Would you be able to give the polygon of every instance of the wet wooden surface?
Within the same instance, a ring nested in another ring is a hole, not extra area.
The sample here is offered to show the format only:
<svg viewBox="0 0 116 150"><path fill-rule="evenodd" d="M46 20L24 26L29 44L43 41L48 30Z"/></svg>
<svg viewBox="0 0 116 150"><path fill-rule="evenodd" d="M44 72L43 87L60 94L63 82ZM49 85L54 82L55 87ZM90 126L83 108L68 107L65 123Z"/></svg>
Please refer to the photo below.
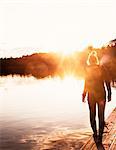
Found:
<svg viewBox="0 0 116 150"><path fill-rule="evenodd" d="M109 116L106 121L106 125L104 131L103 137L103 141L102 144L96 144L92 136L90 137L86 143L82 146L81 150L116 150L116 107Z"/></svg>

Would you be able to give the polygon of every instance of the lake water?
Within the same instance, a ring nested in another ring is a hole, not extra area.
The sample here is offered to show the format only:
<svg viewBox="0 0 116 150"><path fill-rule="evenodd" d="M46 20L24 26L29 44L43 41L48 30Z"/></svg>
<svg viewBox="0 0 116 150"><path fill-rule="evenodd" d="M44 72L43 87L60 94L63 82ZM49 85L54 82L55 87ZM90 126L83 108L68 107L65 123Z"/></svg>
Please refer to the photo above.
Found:
<svg viewBox="0 0 116 150"><path fill-rule="evenodd" d="M91 129L89 123L89 112L87 103L82 103L81 100L82 90L83 92L84 80L78 80L72 76L68 76L63 79L57 78L59 77L42 79L38 80L32 77L28 77L22 78L18 76L13 77L9 76L7 77L1 77L0 80L0 150L29 150L58 149L69 149L65 147L71 147L78 146L75 148L79 149L86 140L91 134ZM115 103L116 93L115 89L112 89L112 101L106 105L106 110L105 117L107 118L110 113L115 107Z"/></svg>

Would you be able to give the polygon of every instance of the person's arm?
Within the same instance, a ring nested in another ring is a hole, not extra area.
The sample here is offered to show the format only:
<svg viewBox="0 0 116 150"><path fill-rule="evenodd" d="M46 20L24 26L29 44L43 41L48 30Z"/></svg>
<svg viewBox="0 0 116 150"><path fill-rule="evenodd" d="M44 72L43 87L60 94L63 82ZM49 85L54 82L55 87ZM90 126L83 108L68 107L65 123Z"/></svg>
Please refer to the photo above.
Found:
<svg viewBox="0 0 116 150"><path fill-rule="evenodd" d="M108 93L108 102L112 101L111 100L111 90L110 81L105 81Z"/></svg>
<svg viewBox="0 0 116 150"><path fill-rule="evenodd" d="M84 88L82 95L82 102L85 102L85 98L87 93L86 83L86 79L85 81Z"/></svg>
<svg viewBox="0 0 116 150"><path fill-rule="evenodd" d="M112 101L111 100L111 88L110 84L111 78L109 74L109 72L107 68L108 67L102 66L103 76L106 86L108 94L107 99L108 97L108 102Z"/></svg>

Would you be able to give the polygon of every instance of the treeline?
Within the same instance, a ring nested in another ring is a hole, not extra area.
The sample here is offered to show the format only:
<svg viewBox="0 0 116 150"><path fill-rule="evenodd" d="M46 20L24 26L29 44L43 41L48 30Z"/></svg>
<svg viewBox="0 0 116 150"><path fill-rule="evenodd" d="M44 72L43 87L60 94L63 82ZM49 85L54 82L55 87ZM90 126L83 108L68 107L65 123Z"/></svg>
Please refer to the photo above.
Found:
<svg viewBox="0 0 116 150"><path fill-rule="evenodd" d="M58 63L58 56L54 54L40 53L36 53L34 54L25 56L18 58L1 58L0 60L1 68L0 75L3 76L10 75L14 75L27 76L31 75L38 78L42 78L51 75L51 76L55 75L56 69L57 71Z"/></svg>
<svg viewBox="0 0 116 150"><path fill-rule="evenodd" d="M113 40L108 46L100 48L101 49L96 49L90 46L83 51L81 52L76 52L69 56L65 56L59 55L55 53L37 53L30 55L25 56L18 58L1 58L0 60L0 64L1 68L0 73L1 76L12 75L29 76L31 75L37 78L42 78L50 76L55 76L57 75L62 77L66 74L70 74L71 73L79 77L84 77L87 58L89 53L94 50L95 51L97 52L101 65L103 65L107 70L111 77L111 80L115 81L116 79L116 40Z"/></svg>

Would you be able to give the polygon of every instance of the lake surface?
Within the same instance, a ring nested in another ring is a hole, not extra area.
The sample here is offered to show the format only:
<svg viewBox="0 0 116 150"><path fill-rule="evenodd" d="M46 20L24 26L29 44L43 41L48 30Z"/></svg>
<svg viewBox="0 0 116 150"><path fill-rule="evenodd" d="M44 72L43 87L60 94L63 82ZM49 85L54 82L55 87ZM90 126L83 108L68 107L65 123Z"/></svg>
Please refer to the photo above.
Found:
<svg viewBox="0 0 116 150"><path fill-rule="evenodd" d="M59 77L54 78L50 78L42 79L38 80L32 77L28 77L22 78L18 76L13 77L9 76L7 77L1 77L0 80L0 149L11 150L31 150L54 149L62 149L68 145L70 147L77 144L77 149L79 149L86 140L91 134L91 129L89 123L89 112L87 103L82 103L81 100L82 90L83 92L84 80L78 80L72 76L68 76L63 79L57 78ZM115 100L116 96L116 90L112 88L112 101L106 105L106 111L105 115L106 119L110 113L116 106Z"/></svg>

